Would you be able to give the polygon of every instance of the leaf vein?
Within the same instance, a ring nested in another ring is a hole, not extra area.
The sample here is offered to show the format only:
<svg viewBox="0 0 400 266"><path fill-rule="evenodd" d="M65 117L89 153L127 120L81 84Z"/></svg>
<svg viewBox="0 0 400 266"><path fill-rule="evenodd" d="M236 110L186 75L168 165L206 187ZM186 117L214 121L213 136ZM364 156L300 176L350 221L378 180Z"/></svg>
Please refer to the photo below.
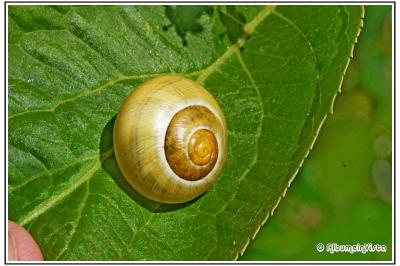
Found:
<svg viewBox="0 0 400 266"><path fill-rule="evenodd" d="M111 149L105 152L104 151L104 156L101 160L97 159L93 167L86 172L82 177L73 183L68 187L67 187L59 194L54 196L43 202L21 219L19 220L19 224L24 225L41 215L51 208L56 204L69 195L77 189L83 184L87 181L90 180L93 175L100 169L101 163L103 161L113 154L113 149Z"/></svg>
<svg viewBox="0 0 400 266"><path fill-rule="evenodd" d="M67 250L74 237L81 220L83 211L87 203L88 198L89 194L90 186L90 180L87 180L85 188L86 188L82 204L79 206L78 211L78 215L76 219L75 220L75 226L73 226L70 236L65 245L60 251L58 255L55 256L55 260L56 260L62 256Z"/></svg>

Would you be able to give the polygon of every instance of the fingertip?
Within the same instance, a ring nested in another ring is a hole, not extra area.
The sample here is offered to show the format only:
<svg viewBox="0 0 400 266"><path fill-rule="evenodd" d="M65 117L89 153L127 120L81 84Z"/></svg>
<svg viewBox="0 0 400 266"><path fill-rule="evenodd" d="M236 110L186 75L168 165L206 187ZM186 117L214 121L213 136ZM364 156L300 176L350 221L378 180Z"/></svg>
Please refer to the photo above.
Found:
<svg viewBox="0 0 400 266"><path fill-rule="evenodd" d="M11 261L42 261L43 257L41 252L37 244L28 231L27 231L22 227L14 222L8 220L8 259Z"/></svg>

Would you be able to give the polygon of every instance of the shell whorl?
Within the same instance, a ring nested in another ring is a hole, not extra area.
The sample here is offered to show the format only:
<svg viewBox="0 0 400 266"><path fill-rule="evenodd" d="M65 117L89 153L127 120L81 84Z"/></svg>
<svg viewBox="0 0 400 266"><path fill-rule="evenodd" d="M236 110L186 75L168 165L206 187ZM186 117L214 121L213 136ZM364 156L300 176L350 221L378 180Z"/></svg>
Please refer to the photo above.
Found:
<svg viewBox="0 0 400 266"><path fill-rule="evenodd" d="M129 183L141 194L150 199L166 203L176 203L188 201L205 192L213 183L221 172L226 156L226 126L223 114L214 98L200 85L190 80L177 76L163 76L148 81L136 88L126 99L118 113L114 127L114 148L117 161L122 173Z"/></svg>
<svg viewBox="0 0 400 266"><path fill-rule="evenodd" d="M165 148L166 158L170 167L180 177L187 180L198 180L204 177L213 169L218 158L218 143L213 132L210 128L218 127L218 121L210 110L204 106L194 105L180 110L172 119L167 130L165 142Z"/></svg>

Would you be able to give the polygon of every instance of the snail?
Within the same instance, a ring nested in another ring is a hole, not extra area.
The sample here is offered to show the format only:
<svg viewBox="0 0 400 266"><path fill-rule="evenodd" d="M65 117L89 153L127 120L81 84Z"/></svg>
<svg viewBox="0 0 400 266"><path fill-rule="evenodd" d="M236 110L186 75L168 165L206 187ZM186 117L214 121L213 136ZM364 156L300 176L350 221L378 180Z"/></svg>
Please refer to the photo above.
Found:
<svg viewBox="0 0 400 266"><path fill-rule="evenodd" d="M167 75L151 79L140 85L128 95L117 114L114 126L113 137L115 157L122 174L134 189L146 198L163 203L180 203L190 201L207 191L220 175L227 153L227 131L224 116L217 102L209 92L199 84L183 77L172 75Z"/></svg>

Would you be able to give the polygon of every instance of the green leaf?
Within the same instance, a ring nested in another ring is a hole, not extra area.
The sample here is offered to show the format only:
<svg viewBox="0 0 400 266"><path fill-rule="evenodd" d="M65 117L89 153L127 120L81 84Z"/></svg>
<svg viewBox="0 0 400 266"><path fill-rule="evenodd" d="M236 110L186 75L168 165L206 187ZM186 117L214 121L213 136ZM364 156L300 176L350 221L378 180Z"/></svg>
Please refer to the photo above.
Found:
<svg viewBox="0 0 400 266"><path fill-rule="evenodd" d="M9 176L8 180L9 218L25 226L37 241L47 260L232 260L237 258L277 206L310 150L338 92L362 23L363 9L358 6L239 6L233 11L223 12L223 7L191 12L192 27L184 28L172 20L167 8L159 6L9 6L9 75L8 80ZM112 130L115 114L127 94L140 83L153 77L170 73L176 73L200 82L214 95L224 111L229 131L228 159L216 184L206 193L192 202L176 205L162 205L146 200L129 187L119 171L112 150ZM174 17L181 21L183 14L175 10ZM238 31L243 35L232 45ZM242 25L242 32L230 28Z"/></svg>

